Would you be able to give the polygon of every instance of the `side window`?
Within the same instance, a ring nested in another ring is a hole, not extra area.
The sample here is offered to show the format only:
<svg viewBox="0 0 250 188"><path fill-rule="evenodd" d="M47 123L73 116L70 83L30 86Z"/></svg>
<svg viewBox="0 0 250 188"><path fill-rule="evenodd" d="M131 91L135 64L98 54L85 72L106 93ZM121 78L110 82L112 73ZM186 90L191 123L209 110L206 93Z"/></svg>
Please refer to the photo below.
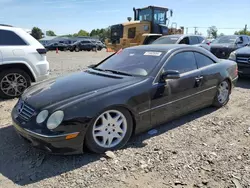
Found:
<svg viewBox="0 0 250 188"><path fill-rule="evenodd" d="M20 38L17 34L11 31L4 30L0 30L0 45L8 45L12 46L17 45L27 45L24 40Z"/></svg>
<svg viewBox="0 0 250 188"><path fill-rule="evenodd" d="M183 73L191 71L197 69L197 67L195 57L193 52L182 52L173 56L166 64L164 68L164 70L177 70L181 73Z"/></svg>
<svg viewBox="0 0 250 188"><path fill-rule="evenodd" d="M128 38L133 39L131 38L135 38L136 33L136 29L134 26L133 28L129 28L128 31Z"/></svg>
<svg viewBox="0 0 250 188"><path fill-rule="evenodd" d="M200 43L202 43L205 39L205 38L198 36L199 42Z"/></svg>
<svg viewBox="0 0 250 188"><path fill-rule="evenodd" d="M249 41L247 36L243 36L244 42L244 44L248 43Z"/></svg>
<svg viewBox="0 0 250 188"><path fill-rule="evenodd" d="M190 45L200 44L199 43L198 37L194 36L192 36L188 37L190 38Z"/></svg>
<svg viewBox="0 0 250 188"><path fill-rule="evenodd" d="M215 63L213 60L206 56L200 53L196 52L194 52L198 67L199 68L200 68L211 65Z"/></svg>
<svg viewBox="0 0 250 188"><path fill-rule="evenodd" d="M190 44L189 37L185 37L178 43L181 44Z"/></svg>

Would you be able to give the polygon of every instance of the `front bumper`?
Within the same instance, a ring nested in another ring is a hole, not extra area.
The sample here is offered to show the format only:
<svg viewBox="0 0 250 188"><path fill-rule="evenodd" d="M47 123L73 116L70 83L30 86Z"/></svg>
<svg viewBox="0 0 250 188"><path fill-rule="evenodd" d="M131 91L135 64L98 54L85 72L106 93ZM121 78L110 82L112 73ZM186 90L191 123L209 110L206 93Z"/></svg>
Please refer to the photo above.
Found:
<svg viewBox="0 0 250 188"><path fill-rule="evenodd" d="M238 67L238 71L239 75L248 76L250 76L250 64L238 63L237 62Z"/></svg>
<svg viewBox="0 0 250 188"><path fill-rule="evenodd" d="M34 147L36 148L52 154L69 155L75 154L79 154L83 153L83 145L84 137L83 133L80 132L77 137L72 139L66 140L66 136L70 134L52 135L46 135L40 134L30 130L23 128L19 123L14 117L12 112L12 118L13 126L16 131L21 138L22 138Z"/></svg>

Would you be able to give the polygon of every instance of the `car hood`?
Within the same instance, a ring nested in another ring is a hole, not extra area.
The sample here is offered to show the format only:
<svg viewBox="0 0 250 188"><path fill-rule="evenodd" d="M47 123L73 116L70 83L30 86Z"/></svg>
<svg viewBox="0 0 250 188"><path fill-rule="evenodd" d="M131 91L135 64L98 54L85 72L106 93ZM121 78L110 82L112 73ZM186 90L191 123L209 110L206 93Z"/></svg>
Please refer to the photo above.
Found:
<svg viewBox="0 0 250 188"><path fill-rule="evenodd" d="M65 103L74 101L75 100L84 99L84 100L91 96L101 94L105 92L113 91L117 89L125 87L142 80L142 78L136 77L115 75L115 74L102 73L97 71L89 72L79 72L71 74L66 76L48 80L34 85L30 87L26 90L22 96L22 99L31 106L36 109L41 109L45 107L56 105L59 103L65 104Z"/></svg>
<svg viewBox="0 0 250 188"><path fill-rule="evenodd" d="M241 48L236 51L237 54L243 54L250 55L250 46L246 46L246 47Z"/></svg>
<svg viewBox="0 0 250 188"><path fill-rule="evenodd" d="M228 43L216 44L211 43L210 46L212 48L235 48L235 45L233 44Z"/></svg>

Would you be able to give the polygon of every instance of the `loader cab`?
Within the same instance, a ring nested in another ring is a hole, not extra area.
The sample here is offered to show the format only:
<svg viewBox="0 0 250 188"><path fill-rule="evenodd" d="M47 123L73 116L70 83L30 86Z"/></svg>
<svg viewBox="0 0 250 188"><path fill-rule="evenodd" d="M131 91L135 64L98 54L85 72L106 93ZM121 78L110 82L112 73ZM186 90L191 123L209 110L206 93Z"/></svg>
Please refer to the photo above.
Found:
<svg viewBox="0 0 250 188"><path fill-rule="evenodd" d="M133 8L134 14L134 20L141 21L147 21L151 23L151 29L150 27L151 33L163 34L167 34L168 30L167 25L168 17L167 19L167 14L169 10L168 8L152 6L147 6L149 7L137 9ZM173 13L171 9L170 11L170 15L171 17Z"/></svg>

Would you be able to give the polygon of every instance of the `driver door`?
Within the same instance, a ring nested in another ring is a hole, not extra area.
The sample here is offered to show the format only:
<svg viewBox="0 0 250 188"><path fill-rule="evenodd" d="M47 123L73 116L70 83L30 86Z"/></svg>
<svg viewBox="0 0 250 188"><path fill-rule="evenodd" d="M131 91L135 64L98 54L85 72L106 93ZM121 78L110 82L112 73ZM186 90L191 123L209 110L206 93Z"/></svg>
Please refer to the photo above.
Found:
<svg viewBox="0 0 250 188"><path fill-rule="evenodd" d="M158 81L158 83L153 85L151 92L151 122L153 126L156 125L161 124L171 119L186 113L191 110L195 109L199 104L199 96L195 95L200 91L201 73L197 66L195 58L193 52L180 52L171 57L167 62L163 68L163 71L172 70L178 70L180 74L180 78L175 79L171 79L164 81Z"/></svg>

